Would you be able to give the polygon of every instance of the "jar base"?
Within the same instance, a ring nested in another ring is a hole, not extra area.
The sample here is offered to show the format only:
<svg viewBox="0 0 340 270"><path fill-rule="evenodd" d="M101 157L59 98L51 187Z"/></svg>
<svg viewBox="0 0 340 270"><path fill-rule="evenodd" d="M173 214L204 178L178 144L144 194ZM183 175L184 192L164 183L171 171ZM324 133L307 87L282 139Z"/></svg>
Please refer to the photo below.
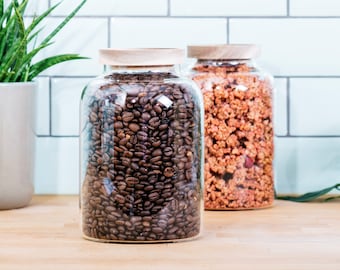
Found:
<svg viewBox="0 0 340 270"><path fill-rule="evenodd" d="M122 244L151 244L170 243L174 243L190 241L195 240L201 237L201 234L198 234L198 235L186 238L179 239L159 240L153 240L147 241L149 240L141 241L135 240L137 241L131 240L114 240L100 239L87 236L84 234L82 235L85 240L88 240L96 242L105 243L110 243L115 244L113 243Z"/></svg>
<svg viewBox="0 0 340 270"><path fill-rule="evenodd" d="M254 210L259 210L266 209L274 207L275 203L270 203L272 204L258 207L252 207L236 208L211 208L205 207L204 210L209 211L237 211Z"/></svg>

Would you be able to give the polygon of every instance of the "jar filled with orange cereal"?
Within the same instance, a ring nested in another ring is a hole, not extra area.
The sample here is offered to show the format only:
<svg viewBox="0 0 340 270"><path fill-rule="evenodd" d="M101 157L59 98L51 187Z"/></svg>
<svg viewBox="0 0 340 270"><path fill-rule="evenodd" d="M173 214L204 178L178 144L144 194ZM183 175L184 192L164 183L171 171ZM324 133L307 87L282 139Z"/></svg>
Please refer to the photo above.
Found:
<svg viewBox="0 0 340 270"><path fill-rule="evenodd" d="M191 74L192 78L201 89L204 97L205 117L205 150L204 179L205 183L204 200L205 210L235 210L265 208L273 205L274 197L273 164L273 150L272 77L258 68L255 64L253 59L259 55L259 47L255 45L216 45L212 46L188 46L188 56L197 59Z"/></svg>

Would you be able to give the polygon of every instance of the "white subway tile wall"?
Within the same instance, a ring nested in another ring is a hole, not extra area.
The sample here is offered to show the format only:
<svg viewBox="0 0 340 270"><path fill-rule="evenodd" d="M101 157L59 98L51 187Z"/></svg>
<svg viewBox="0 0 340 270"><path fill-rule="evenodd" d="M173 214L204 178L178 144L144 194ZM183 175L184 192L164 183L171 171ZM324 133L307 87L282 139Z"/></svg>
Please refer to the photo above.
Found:
<svg viewBox="0 0 340 270"><path fill-rule="evenodd" d="M172 18L113 18L111 21L111 46L124 48L131 47L184 47L188 44L226 43L226 39L227 31L226 32L227 23L226 19L196 19L186 18L182 19Z"/></svg>
<svg viewBox="0 0 340 270"><path fill-rule="evenodd" d="M325 138L287 137L280 137L275 140L276 153L275 168L275 179L277 190L284 193L302 193L309 191L319 190L339 182L340 160L340 138Z"/></svg>
<svg viewBox="0 0 340 270"><path fill-rule="evenodd" d="M321 19L299 18L295 19L287 18L283 19L279 18L271 19L230 19L230 43L254 43L262 45L262 53L259 63L271 71L274 75L287 76L335 76L339 75L340 65L340 40L335 33L339 32L340 26L340 16L338 20L334 18L330 19L320 18Z"/></svg>
<svg viewBox="0 0 340 270"><path fill-rule="evenodd" d="M46 48L37 58L37 60L43 57L47 57L51 55L67 53L76 53L90 58L85 60L76 60L60 64L47 70L43 75L54 76L92 76L101 73L102 67L98 62L98 48L104 48L108 47L108 26L107 19L102 18L98 18L94 20L92 18L76 17L66 25L54 40L55 43L51 46ZM55 28L62 22L62 18L49 18L46 22L46 26L42 31L40 36L46 36L46 33L50 33ZM41 41L39 38L37 42Z"/></svg>
<svg viewBox="0 0 340 270"><path fill-rule="evenodd" d="M49 89L50 87L50 82L49 78L45 77L42 77L37 79L37 91L35 97L35 134L36 134L44 136L49 136L50 134L50 93Z"/></svg>
<svg viewBox="0 0 340 270"><path fill-rule="evenodd" d="M55 39L55 44L39 58L58 53L78 53L91 59L65 63L50 69L38 79L36 125L37 140L35 184L36 194L78 194L79 178L79 134L78 127L80 95L85 85L95 76L103 72L102 66L98 62L98 49L108 47L184 47L189 44L240 43L256 43L262 46L262 54L257 63L275 76L274 106L275 142L275 179L277 191L281 193L300 193L327 186L340 180L340 110L338 105L340 98L340 40L336 34L340 28L340 2L335 0L187 0L89 0L73 20L63 29ZM43 31L51 30L81 1L77 0L66 0L53 11ZM59 0L34 0L29 8L29 17L59 2Z"/></svg>
<svg viewBox="0 0 340 270"><path fill-rule="evenodd" d="M26 8L25 15L29 16L33 16L36 14L40 14L45 11L48 7L48 1L46 0L30 0ZM4 0L4 3L6 9L11 1L11 0ZM23 1L19 1L20 3Z"/></svg>
<svg viewBox="0 0 340 270"><path fill-rule="evenodd" d="M274 90L273 94L274 102L273 104L274 108L274 119L275 135L280 136L286 136L287 134L287 98L287 79L277 78L274 81Z"/></svg>
<svg viewBox="0 0 340 270"><path fill-rule="evenodd" d="M340 16L340 1L338 0L292 0L294 1L290 1L290 15L295 16L323 16L327 17L332 16Z"/></svg>
<svg viewBox="0 0 340 270"><path fill-rule="evenodd" d="M79 174L79 139L75 137L36 137L35 180L35 194L77 194L79 191L79 180L78 182Z"/></svg>
<svg viewBox="0 0 340 270"><path fill-rule="evenodd" d="M53 78L51 86L51 97L53 101L51 105L51 132L52 136L78 136L79 134L80 100L84 87L89 81L89 79L81 78Z"/></svg>
<svg viewBox="0 0 340 270"><path fill-rule="evenodd" d="M137 16L166 16L168 11L167 0L101 0L87 0L86 5L79 11L78 15L93 16ZM53 15L67 16L70 11L70 7L74 7L81 1L77 0L67 0L67 4L63 5L59 8L54 11ZM56 4L60 2L60 0L51 0L52 5Z"/></svg>
<svg viewBox="0 0 340 270"><path fill-rule="evenodd" d="M241 16L283 16L287 14L287 0L278 0L274 1L270 0L184 0L172 0L171 5L170 14L173 16Z"/></svg>
<svg viewBox="0 0 340 270"><path fill-rule="evenodd" d="M290 80L290 131L291 135L300 136L340 136L340 109L340 78L294 78Z"/></svg>

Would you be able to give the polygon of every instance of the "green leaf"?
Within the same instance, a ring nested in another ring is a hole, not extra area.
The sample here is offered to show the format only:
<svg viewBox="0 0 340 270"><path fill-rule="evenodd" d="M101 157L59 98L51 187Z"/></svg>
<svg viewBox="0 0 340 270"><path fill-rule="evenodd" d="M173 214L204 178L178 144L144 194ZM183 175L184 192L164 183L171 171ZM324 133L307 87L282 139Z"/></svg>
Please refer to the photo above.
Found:
<svg viewBox="0 0 340 270"><path fill-rule="evenodd" d="M0 65L0 81L7 82L11 81L8 78L9 75L7 74L11 67L15 62L15 61L22 51L26 49L27 43L27 35L25 35L22 39L17 41L9 50L7 53L7 57L5 57L5 61ZM10 73L10 77L13 75L12 70Z"/></svg>
<svg viewBox="0 0 340 270"><path fill-rule="evenodd" d="M55 8L59 6L61 2L59 2L47 10L37 17L35 17L27 29L27 32L30 33L35 29L37 25L45 19Z"/></svg>
<svg viewBox="0 0 340 270"><path fill-rule="evenodd" d="M11 77L15 74L16 67L14 66L19 66L22 56L26 54L27 41L25 39L25 27L22 15L23 11L27 7L28 0L23 1L20 5L17 0L14 0L10 3L13 3L11 9L13 12L13 16L7 22L6 28L2 30L7 34L3 38L3 32L1 35L2 41L0 45L0 52L3 60L1 64L1 74L4 78L3 81L7 82L11 81ZM10 54L15 54L16 58L15 60L13 57L9 58ZM23 42L21 47L17 45L19 41Z"/></svg>
<svg viewBox="0 0 340 270"><path fill-rule="evenodd" d="M78 55L79 54L65 54L61 55L58 55L47 58L40 61L32 66L31 69L30 74L28 79L29 81L36 77L39 74L45 70L55 65L66 61L84 59L88 59L87 57L83 57Z"/></svg>
<svg viewBox="0 0 340 270"><path fill-rule="evenodd" d="M20 37L24 37L25 35L25 27L22 15L20 12L20 9L16 7L14 7L15 15L16 15L15 17L17 21L17 28L19 31Z"/></svg>
<svg viewBox="0 0 340 270"><path fill-rule="evenodd" d="M4 1L2 0L0 0L0 17L2 17L4 12Z"/></svg>
<svg viewBox="0 0 340 270"><path fill-rule="evenodd" d="M12 47L12 45L16 31L15 26L16 28L15 21L16 20L15 16L11 16L13 12L14 7L12 1L7 8L0 21L0 25L6 24L5 25L1 30L0 35L0 42L1 40L0 49L0 54L1 60L6 50L6 49Z"/></svg>
<svg viewBox="0 0 340 270"><path fill-rule="evenodd" d="M28 73L31 68L31 64L32 58L44 48L47 47L53 43L48 43L44 45L41 45L38 47L34 49L23 57L21 61L21 67L18 68L16 76L14 77L14 81L27 81L27 80L29 76L25 74L27 71ZM25 79L18 79L22 77L27 78Z"/></svg>
<svg viewBox="0 0 340 270"><path fill-rule="evenodd" d="M59 24L57 28L56 28L43 40L42 44L47 43L65 26L75 15L86 2L86 0L83 0L67 17Z"/></svg>
<svg viewBox="0 0 340 270"><path fill-rule="evenodd" d="M11 17L13 7L13 3L11 2L10 2L5 11L4 13L3 11L3 13L0 20L0 25L2 26L5 21L9 21L9 20Z"/></svg>
<svg viewBox="0 0 340 270"><path fill-rule="evenodd" d="M339 183L332 186L318 191L310 192L304 194L300 196L289 196L277 195L276 198L282 200L287 200L297 202L306 202L314 200L321 197L321 196L325 195L331 191L335 189L338 190L340 190L340 183ZM334 197L331 197L331 199L334 199L338 197L338 196ZM329 197L328 199L325 200L329 200Z"/></svg>

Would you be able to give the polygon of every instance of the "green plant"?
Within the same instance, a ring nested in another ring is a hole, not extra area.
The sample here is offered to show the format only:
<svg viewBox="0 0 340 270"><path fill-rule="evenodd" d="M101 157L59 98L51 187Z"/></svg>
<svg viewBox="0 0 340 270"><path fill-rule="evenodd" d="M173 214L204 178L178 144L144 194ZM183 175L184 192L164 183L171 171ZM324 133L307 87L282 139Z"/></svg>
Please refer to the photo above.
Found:
<svg viewBox="0 0 340 270"><path fill-rule="evenodd" d="M87 58L82 57L77 54L62 54L49 57L34 63L34 57L45 48L53 44L52 40L60 30L64 27L86 2L86 0L82 1L56 28L45 37L39 45L37 45L37 38L42 29L41 24L44 20L60 3L54 5L38 16L34 16L31 22L26 27L24 20L24 13L29 0L11 0L8 6L5 9L4 0L0 0L0 82L24 82L31 81L42 72L52 66L67 61Z"/></svg>
<svg viewBox="0 0 340 270"><path fill-rule="evenodd" d="M327 194L334 189L340 191L340 183L334 185L323 189L318 191L309 192L299 196L292 196L280 195L276 195L276 199L286 200L290 201L299 202L307 202L312 201L321 197ZM327 197L326 196L325 201L327 201L340 198L340 196L333 196L331 197Z"/></svg>

